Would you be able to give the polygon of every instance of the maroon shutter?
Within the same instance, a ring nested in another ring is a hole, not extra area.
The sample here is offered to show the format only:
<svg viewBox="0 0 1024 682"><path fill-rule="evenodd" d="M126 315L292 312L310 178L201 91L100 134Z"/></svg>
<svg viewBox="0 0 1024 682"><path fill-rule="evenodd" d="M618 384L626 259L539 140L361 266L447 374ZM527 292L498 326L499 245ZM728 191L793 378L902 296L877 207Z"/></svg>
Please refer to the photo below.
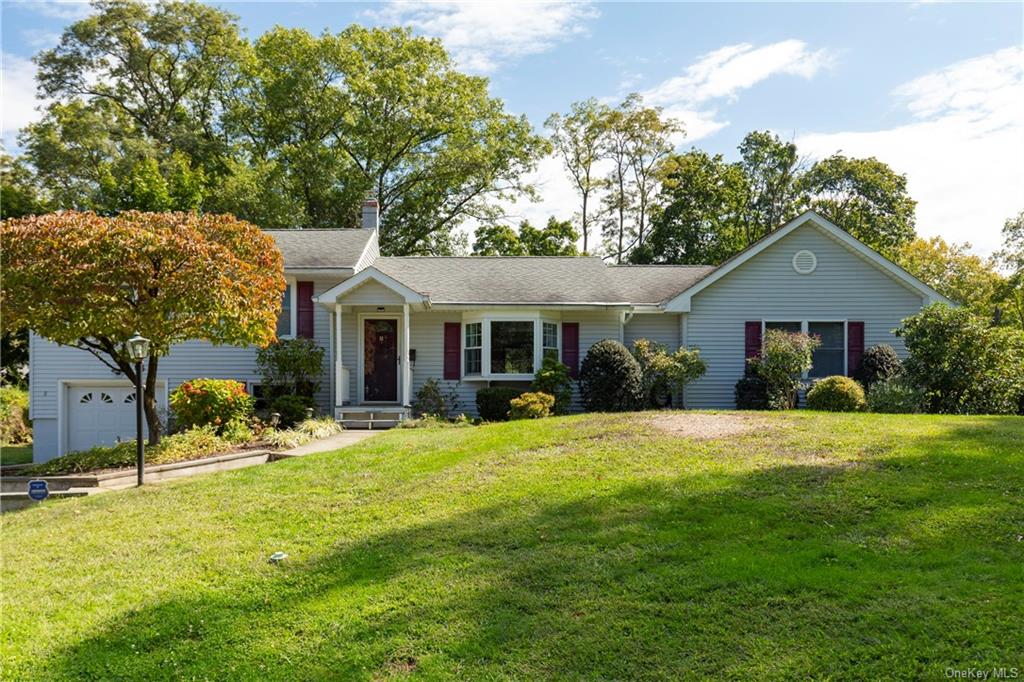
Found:
<svg viewBox="0 0 1024 682"><path fill-rule="evenodd" d="M847 324L847 365L848 375L851 377L858 368L864 353L865 347L864 333L865 329L863 321L849 321Z"/></svg>
<svg viewBox="0 0 1024 682"><path fill-rule="evenodd" d="M446 322L444 325L444 355L443 378L446 380L459 380L461 372L461 324L456 322Z"/></svg>
<svg viewBox="0 0 1024 682"><path fill-rule="evenodd" d="M569 369L570 376L575 379L578 375L579 365L579 323L572 323L564 322L562 325L562 361Z"/></svg>
<svg viewBox="0 0 1024 682"><path fill-rule="evenodd" d="M301 337L313 339L314 335L314 307L312 299L314 293L313 282L298 281L297 284L297 305L296 309L297 319L297 325L296 336Z"/></svg>
<svg viewBox="0 0 1024 682"><path fill-rule="evenodd" d="M759 321L745 321L745 361L759 356L761 351L762 343L762 323ZM748 371L749 363L745 363L745 372Z"/></svg>

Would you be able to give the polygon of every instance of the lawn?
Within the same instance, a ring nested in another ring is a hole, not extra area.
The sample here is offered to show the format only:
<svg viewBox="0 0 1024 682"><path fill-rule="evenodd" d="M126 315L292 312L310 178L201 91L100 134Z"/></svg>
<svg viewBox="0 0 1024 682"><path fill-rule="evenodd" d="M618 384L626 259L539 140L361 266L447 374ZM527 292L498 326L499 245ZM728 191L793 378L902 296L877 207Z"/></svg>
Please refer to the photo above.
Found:
<svg viewBox="0 0 1024 682"><path fill-rule="evenodd" d="M582 416L457 429L394 430L343 451L33 508L2 518L3 679L372 679L416 674L431 678L675 678L684 677L945 678L948 669L1024 666L1024 418L798 414L754 416L756 428L743 434L703 441L658 429L651 415ZM278 566L266 561L278 549L290 557Z"/></svg>
<svg viewBox="0 0 1024 682"><path fill-rule="evenodd" d="M32 463L32 444L26 445L0 445L0 464L5 466L11 465Z"/></svg>

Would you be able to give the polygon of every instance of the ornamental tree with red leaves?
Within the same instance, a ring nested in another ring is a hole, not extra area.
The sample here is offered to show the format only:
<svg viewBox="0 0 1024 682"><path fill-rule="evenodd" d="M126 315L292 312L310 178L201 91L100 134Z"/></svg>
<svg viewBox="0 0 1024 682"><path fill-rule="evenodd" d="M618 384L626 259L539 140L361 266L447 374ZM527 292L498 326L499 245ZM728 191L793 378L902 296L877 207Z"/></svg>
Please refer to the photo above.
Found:
<svg viewBox="0 0 1024 682"><path fill-rule="evenodd" d="M152 341L144 379L144 406L151 445L159 443L160 427L155 398L159 359L175 344L195 338L219 344L264 346L273 341L285 283L282 257L272 238L253 225L229 215L201 215L193 213L148 213L132 211L109 217L80 212L65 212L7 220L0 224L0 267L2 271L2 330L9 331L26 328L57 343L85 350L116 372L135 382L135 367L128 354L125 342L137 332Z"/></svg>

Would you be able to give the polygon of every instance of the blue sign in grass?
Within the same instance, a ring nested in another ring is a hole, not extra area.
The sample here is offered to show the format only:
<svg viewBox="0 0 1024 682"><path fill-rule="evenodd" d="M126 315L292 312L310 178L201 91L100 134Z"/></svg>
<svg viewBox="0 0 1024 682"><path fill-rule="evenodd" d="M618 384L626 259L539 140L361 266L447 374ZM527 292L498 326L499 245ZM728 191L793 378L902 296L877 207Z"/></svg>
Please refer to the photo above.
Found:
<svg viewBox="0 0 1024 682"><path fill-rule="evenodd" d="M47 498L49 494L47 481L43 480L33 480L28 482L28 494L30 498L37 501L41 501Z"/></svg>

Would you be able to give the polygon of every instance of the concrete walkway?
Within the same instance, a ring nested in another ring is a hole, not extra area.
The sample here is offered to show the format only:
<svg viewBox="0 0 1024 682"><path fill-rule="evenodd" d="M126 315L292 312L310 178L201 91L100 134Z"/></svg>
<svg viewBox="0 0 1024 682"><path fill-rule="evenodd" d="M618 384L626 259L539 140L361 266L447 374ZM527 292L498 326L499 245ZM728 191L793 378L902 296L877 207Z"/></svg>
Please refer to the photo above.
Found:
<svg viewBox="0 0 1024 682"><path fill-rule="evenodd" d="M337 450L356 443L383 432L379 430L345 430L338 434L302 445L279 453L288 456L301 456L321 452Z"/></svg>

